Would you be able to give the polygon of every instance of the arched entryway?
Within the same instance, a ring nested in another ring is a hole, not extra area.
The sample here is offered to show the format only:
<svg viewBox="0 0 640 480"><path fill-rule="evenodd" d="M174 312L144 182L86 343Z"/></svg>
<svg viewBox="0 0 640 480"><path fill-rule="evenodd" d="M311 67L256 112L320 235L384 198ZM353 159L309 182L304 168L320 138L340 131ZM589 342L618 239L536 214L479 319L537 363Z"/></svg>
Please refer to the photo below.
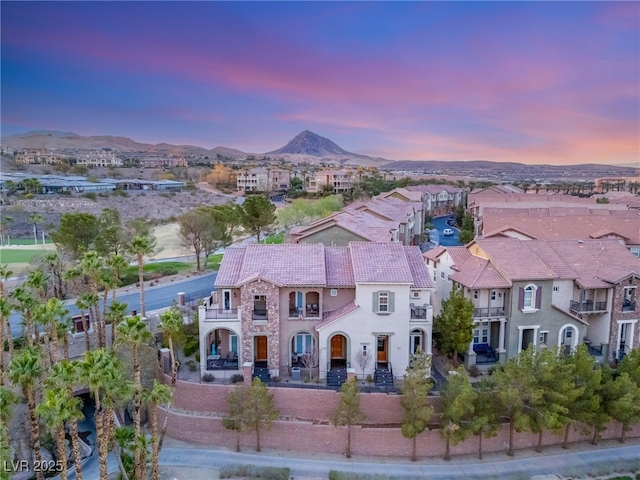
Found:
<svg viewBox="0 0 640 480"><path fill-rule="evenodd" d="M558 345L562 353L567 354L571 353L572 350L576 348L578 341L578 330L575 325L570 324L566 324L561 328L559 332Z"/></svg>
<svg viewBox="0 0 640 480"><path fill-rule="evenodd" d="M330 348L330 368L347 368L347 364L348 344L346 336L338 333L331 336L329 340Z"/></svg>
<svg viewBox="0 0 640 480"><path fill-rule="evenodd" d="M427 350L426 340L426 336L424 331L420 329L415 329L410 332L410 346L409 350L410 354L415 354L418 349L422 350L423 352Z"/></svg>
<svg viewBox="0 0 640 480"><path fill-rule="evenodd" d="M230 370L238 369L239 361L239 339L238 335L235 331L225 328L219 328L211 331L205 337L206 342L207 370L217 370L221 369Z"/></svg>

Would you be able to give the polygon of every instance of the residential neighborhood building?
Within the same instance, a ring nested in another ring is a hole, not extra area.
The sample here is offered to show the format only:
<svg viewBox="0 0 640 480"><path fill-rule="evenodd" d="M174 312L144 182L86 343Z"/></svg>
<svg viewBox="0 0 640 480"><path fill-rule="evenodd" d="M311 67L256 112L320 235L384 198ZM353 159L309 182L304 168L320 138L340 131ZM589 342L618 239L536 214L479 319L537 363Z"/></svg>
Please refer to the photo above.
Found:
<svg viewBox="0 0 640 480"><path fill-rule="evenodd" d="M424 228L424 214L419 193L398 188L379 195L368 201L362 201L356 202L329 216L305 226L295 226L290 230L287 241L291 243L321 243L327 246L345 246L352 241L393 242L398 241L405 245L419 245Z"/></svg>
<svg viewBox="0 0 640 480"><path fill-rule="evenodd" d="M483 216L481 238L505 237L518 238L525 240L537 239L542 240L577 240L600 239L615 239L627 247L636 257L640 257L640 211L603 208L582 208L572 207L534 208L485 208Z"/></svg>
<svg viewBox="0 0 640 480"><path fill-rule="evenodd" d="M421 185L407 186L405 189L411 192L418 192L422 195L423 209L425 216L431 217L444 215L452 213L456 210L459 205L464 205L466 198L466 192L461 188L448 185L440 185L431 184L427 185Z"/></svg>
<svg viewBox="0 0 640 480"><path fill-rule="evenodd" d="M308 367L330 385L338 385L346 378L347 369L356 369L357 374L363 374L357 362L357 352L364 352L371 360L364 370L364 375L375 375L376 381L384 384L403 375L412 353L420 348L431 354L432 317L431 294L434 287L418 247L409 247L396 243L351 242L347 247L329 247L319 244L252 245L226 249L215 284L217 289L199 310L199 318L202 371L239 367L247 361L254 366L254 374L277 376L294 372L293 368Z"/></svg>
<svg viewBox="0 0 640 480"><path fill-rule="evenodd" d="M97 150L79 150L76 154L76 161L77 165L81 165L93 167L120 167L123 163L122 159L118 158L114 151L107 149L99 149Z"/></svg>
<svg viewBox="0 0 640 480"><path fill-rule="evenodd" d="M159 156L151 156L149 157L139 158L139 167L144 168L163 168L184 167L188 167L188 161L183 157L178 158Z"/></svg>
<svg viewBox="0 0 640 480"><path fill-rule="evenodd" d="M288 170L276 169L268 169L259 167L243 171L238 171L237 176L237 191L256 191L265 192L286 191L290 185L290 173Z"/></svg>
<svg viewBox="0 0 640 480"><path fill-rule="evenodd" d="M309 180L309 183L307 187L307 192L312 193L317 193L322 192L325 185L329 185L333 187L333 193L345 193L350 192L352 188L353 176L352 172L348 170L325 170L316 172Z"/></svg>
<svg viewBox="0 0 640 480"><path fill-rule="evenodd" d="M558 347L567 352L583 342L596 359L602 363L620 359L640 343L638 288L640 276L640 259L634 256L618 241L613 239L566 241L522 240L514 238L477 239L464 247L435 248L423 254L436 288L433 304L436 315L440 313L442 300L448 298L453 287L462 288L466 298L473 302L475 326L473 339L467 352L463 354L466 365L489 366L516 356L531 344L537 349Z"/></svg>
<svg viewBox="0 0 640 480"><path fill-rule="evenodd" d="M59 164L66 160L66 156L58 152L50 150L26 149L28 150L22 150L16 154L16 164L41 164L52 165Z"/></svg>

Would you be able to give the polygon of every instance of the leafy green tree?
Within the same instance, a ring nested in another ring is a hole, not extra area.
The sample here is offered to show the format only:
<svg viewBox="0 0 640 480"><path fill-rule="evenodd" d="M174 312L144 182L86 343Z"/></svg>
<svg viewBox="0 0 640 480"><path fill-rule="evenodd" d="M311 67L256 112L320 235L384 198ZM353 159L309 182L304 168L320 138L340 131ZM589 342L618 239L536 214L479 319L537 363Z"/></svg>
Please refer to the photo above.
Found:
<svg viewBox="0 0 640 480"><path fill-rule="evenodd" d="M542 387L538 384L534 369L535 355L532 344L528 349L521 352L519 356L508 360L506 364L499 367L492 376L496 391L495 399L500 403L503 415L509 422L509 443L508 456L514 456L514 433L531 429L531 410L540 404L544 393Z"/></svg>
<svg viewBox="0 0 640 480"><path fill-rule="evenodd" d="M465 244L469 243L473 240L475 236L474 225L473 217L469 214L465 214L462 223L462 227L459 234L459 239L460 243Z"/></svg>
<svg viewBox="0 0 640 480"><path fill-rule="evenodd" d="M614 380L614 372L609 366L603 366L600 368L601 376L599 388L594 392L598 398L599 409L592 418L587 419L593 421L591 425L594 431L592 441L592 445L597 445L599 441L601 432L605 430L608 424L611 420L610 409L611 403L617 399L613 392L612 384Z"/></svg>
<svg viewBox="0 0 640 480"><path fill-rule="evenodd" d="M402 389L401 405L404 410L404 415L401 427L402 435L406 438L412 439L412 450L411 461L417 461L417 436L425 430L434 411L433 407L427 405L427 396L432 386L429 376L429 372L431 364L431 358L419 348L416 354L411 354L411 359L410 366L405 374Z"/></svg>
<svg viewBox="0 0 640 480"><path fill-rule="evenodd" d="M248 397L248 387L243 384L237 384L229 394L227 398L228 409L228 413L222 420L222 424L225 429L236 431L236 451L240 452L240 434L244 427L244 413L246 409L246 400Z"/></svg>
<svg viewBox="0 0 640 480"><path fill-rule="evenodd" d="M441 392L442 408L442 427L439 434L446 443L446 450L444 460L450 461L450 448L451 444L455 445L459 442L465 440L472 432L472 424L474 413L474 406L477 395L473 388L463 366L457 369L449 372L446 383Z"/></svg>
<svg viewBox="0 0 640 480"><path fill-rule="evenodd" d="M628 373L631 380L635 382L640 387L640 348L633 348L623 359L617 366L617 371L621 373Z"/></svg>
<svg viewBox="0 0 640 480"><path fill-rule="evenodd" d="M453 362L457 365L458 359L457 360L458 352L467 350L470 343L473 339L473 319L474 307L472 302L464 297L463 289L455 287L452 291L450 296L447 300L443 300L441 313L435 318L434 325L434 336L439 350L452 358Z"/></svg>
<svg viewBox="0 0 640 480"><path fill-rule="evenodd" d="M367 418L360 406L360 392L355 378L344 382L340 390L340 395L339 404L332 417L332 422L334 426L347 426L347 440L346 457L351 459L351 427L362 423Z"/></svg>
<svg viewBox="0 0 640 480"><path fill-rule="evenodd" d="M626 432L630 431L634 425L640 423L640 387L631 378L627 372L623 372L611 383L611 391L612 399L608 406L608 412L613 419L617 421L622 425L620 443L625 443Z"/></svg>
<svg viewBox="0 0 640 480"><path fill-rule="evenodd" d="M143 402L150 407L151 438L152 446L152 469L151 476L152 480L159 480L159 475L158 465L160 438L158 432L157 406L163 403L170 403L172 395L172 388L166 385L160 383L155 379L152 390L144 390L142 397Z"/></svg>
<svg viewBox="0 0 640 480"><path fill-rule="evenodd" d="M586 345L582 344L577 347L565 360L573 365L573 389L579 389L579 393L567 406L568 410L567 415L570 421L566 423L563 445L563 448L567 449L569 444L569 433L572 425L576 428L580 428L583 434L587 433L586 427L596 425L600 409L601 409L599 392L602 386L602 370L589 353Z"/></svg>
<svg viewBox="0 0 640 480"><path fill-rule="evenodd" d="M149 236L135 236L128 245L128 251L134 254L136 257L138 265L138 272L140 295L141 315L146 318L146 308L144 300L144 257L151 255L155 252L156 244L155 238L149 235Z"/></svg>
<svg viewBox="0 0 640 480"><path fill-rule="evenodd" d="M43 371L42 366L41 354L37 347L31 346L21 350L18 354L13 357L9 366L8 373L9 378L13 384L20 386L23 394L27 401L30 429L30 441L36 463L41 464L42 460L41 451L40 432L38 420L36 413L36 388ZM36 477L40 480L44 480L44 475L42 469L36 471Z"/></svg>
<svg viewBox="0 0 640 480"><path fill-rule="evenodd" d="M205 252L205 259L220 246L230 243L230 239L226 237L226 229L224 225L219 223L213 207L199 207L183 215L178 219L179 227L179 235L184 246L193 249L196 259L197 267L197 271L201 271L201 254Z"/></svg>
<svg viewBox="0 0 640 480"><path fill-rule="evenodd" d="M126 344L131 347L133 364L135 389L134 394L134 413L133 417L136 439L142 438L141 421L142 393L143 389L141 375L141 367L139 355L139 349L141 345L147 344L153 340L153 336L150 331L147 325L139 315L126 318L117 325L117 335L116 344ZM136 449L134 460L136 476L136 480L142 480L143 474L142 452Z"/></svg>
<svg viewBox="0 0 640 480"><path fill-rule="evenodd" d="M457 206L455 216L457 225L458 225L462 226L465 215L465 208L463 204L462 203Z"/></svg>
<svg viewBox="0 0 640 480"><path fill-rule="evenodd" d="M59 227L51 233L51 237L59 250L69 253L76 259L80 258L83 252L90 250L94 245L99 232L99 224L98 220L94 215L87 213L64 213L61 218Z"/></svg>
<svg viewBox="0 0 640 480"><path fill-rule="evenodd" d="M260 437L261 429L268 431L271 427L273 420L277 419L278 413L273 402L273 395L269 394L267 386L261 382L257 377L253 379L251 387L249 388L244 411L242 424L248 432L255 431L257 440L256 447L256 451L261 451Z"/></svg>
<svg viewBox="0 0 640 480"><path fill-rule="evenodd" d="M104 208L98 220L98 226L99 234L95 241L95 249L101 256L106 257L117 255L121 255L125 252L126 239L123 228L119 211L115 209L108 208Z"/></svg>
<svg viewBox="0 0 640 480"><path fill-rule="evenodd" d="M483 451L482 442L483 438L488 438L496 436L501 423L499 403L495 401L495 391L492 381L484 380L479 383L473 404L474 410L474 415L471 427L474 434L478 436L479 443L478 448L479 459L483 459Z"/></svg>
<svg viewBox="0 0 640 480"><path fill-rule="evenodd" d="M274 204L266 197L262 195L254 195L247 198L243 204L238 206L241 225L247 230L257 237L257 241L260 242L262 233L269 227L276 222L275 212L276 208Z"/></svg>

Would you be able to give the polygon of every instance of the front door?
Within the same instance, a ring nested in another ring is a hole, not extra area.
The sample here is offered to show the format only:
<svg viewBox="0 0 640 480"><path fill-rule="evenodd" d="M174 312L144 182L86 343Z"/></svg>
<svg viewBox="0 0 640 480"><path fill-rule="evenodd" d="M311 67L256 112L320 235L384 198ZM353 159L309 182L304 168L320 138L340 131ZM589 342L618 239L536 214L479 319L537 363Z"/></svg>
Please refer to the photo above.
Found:
<svg viewBox="0 0 640 480"><path fill-rule="evenodd" d="M231 291L229 290L223 290L223 307L224 311L230 311L231 309Z"/></svg>
<svg viewBox="0 0 640 480"><path fill-rule="evenodd" d="M377 362L387 362L388 336L383 335L377 337Z"/></svg>
<svg viewBox="0 0 640 480"><path fill-rule="evenodd" d="M331 338L331 359L345 359L344 352L344 337L341 335L336 335Z"/></svg>
<svg viewBox="0 0 640 480"><path fill-rule="evenodd" d="M255 361L267 361L267 336L255 336Z"/></svg>
<svg viewBox="0 0 640 480"><path fill-rule="evenodd" d="M418 349L418 348L423 349L422 344L422 332L418 330L415 330L411 332L410 337L410 353L415 354Z"/></svg>

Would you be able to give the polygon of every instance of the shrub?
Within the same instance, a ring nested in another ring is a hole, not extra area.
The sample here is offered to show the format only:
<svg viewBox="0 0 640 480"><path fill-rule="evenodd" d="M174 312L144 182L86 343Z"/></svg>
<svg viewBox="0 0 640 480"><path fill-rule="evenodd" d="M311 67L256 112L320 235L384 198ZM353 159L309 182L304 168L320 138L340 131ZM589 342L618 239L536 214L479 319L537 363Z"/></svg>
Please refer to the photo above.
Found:
<svg viewBox="0 0 640 480"><path fill-rule="evenodd" d="M125 191L123 190L117 189L113 191L113 195L121 196L124 197L128 197L128 193Z"/></svg>
<svg viewBox="0 0 640 480"><path fill-rule="evenodd" d="M201 358L200 352L198 351L196 351L195 356L195 361L199 363Z"/></svg>
<svg viewBox="0 0 640 480"><path fill-rule="evenodd" d="M31 193L26 193L28 194L25 194L24 198L27 199L31 199L35 196Z"/></svg>
<svg viewBox="0 0 640 480"><path fill-rule="evenodd" d="M193 337L191 336L186 339L185 344L183 348L183 352L185 356L185 357L189 357L195 353L198 350L199 346L199 341L197 337Z"/></svg>
<svg viewBox="0 0 640 480"><path fill-rule="evenodd" d="M471 377L477 377L480 375L480 371L479 369L476 365L472 365L468 370Z"/></svg>
<svg viewBox="0 0 640 480"><path fill-rule="evenodd" d="M366 380L368 383L372 383L373 382L373 378L371 374L368 374L366 378Z"/></svg>
<svg viewBox="0 0 640 480"><path fill-rule="evenodd" d="M81 195L85 198L87 198L95 202L97 202L97 194L94 192L88 192Z"/></svg>
<svg viewBox="0 0 640 480"><path fill-rule="evenodd" d="M208 383L210 383L214 381L215 379L214 375L210 373L205 373L202 377L202 381Z"/></svg>
<svg viewBox="0 0 640 480"><path fill-rule="evenodd" d="M240 383L244 381L244 378L242 374L233 374L230 379L231 383L235 384L236 383Z"/></svg>
<svg viewBox="0 0 640 480"><path fill-rule="evenodd" d="M242 465L238 466L230 466L221 468L219 473L220 479L231 478L246 478L270 480L289 480L290 476L290 468L286 467L261 467L253 465Z"/></svg>

